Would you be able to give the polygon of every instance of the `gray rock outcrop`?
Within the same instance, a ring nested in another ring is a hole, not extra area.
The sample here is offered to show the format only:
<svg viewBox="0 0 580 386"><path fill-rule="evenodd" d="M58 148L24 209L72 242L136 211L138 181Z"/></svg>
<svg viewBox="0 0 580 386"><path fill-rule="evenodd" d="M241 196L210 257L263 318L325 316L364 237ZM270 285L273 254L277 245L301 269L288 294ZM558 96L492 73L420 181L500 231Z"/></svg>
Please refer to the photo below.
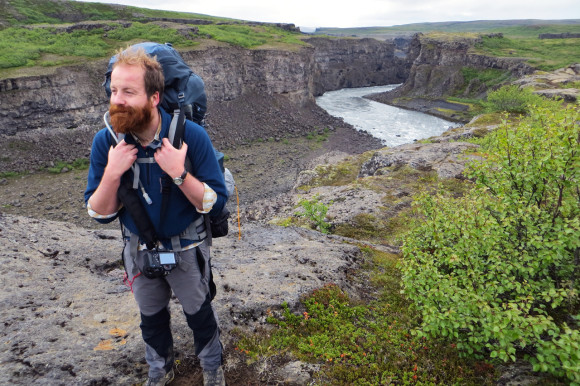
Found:
<svg viewBox="0 0 580 386"><path fill-rule="evenodd" d="M568 102L576 102L580 96L580 90L578 86L580 83L580 63L574 63L567 67L550 72L537 71L533 73L520 78L512 83L522 88L531 87L535 93L550 98L558 98Z"/></svg>
<svg viewBox="0 0 580 386"><path fill-rule="evenodd" d="M465 154L465 153L478 148L478 146L467 142L441 142L439 143L417 143L401 145L393 148L387 148L375 152L371 159L362 165L359 175L361 177L375 175L378 173L385 173L384 168L407 165L414 169L424 171L436 171L440 178L464 178L462 174L466 163L476 158Z"/></svg>
<svg viewBox="0 0 580 386"><path fill-rule="evenodd" d="M44 221L17 216L0 216L0 237L3 247L0 253L2 281L1 294L3 327L0 333L3 344L0 348L0 360L4 372L4 382L14 385L95 384L134 384L146 377L143 361L144 347L140 336L138 311L129 288L123 284L123 270L118 259L122 245L119 230L88 230L60 222ZM359 248L305 229L290 229L249 223L243 227L241 241L235 231L229 237L214 240L212 264L218 291L215 303L227 344L229 333L234 327L251 330L264 323L269 310L276 310L284 300L292 305L297 303L300 296L327 283L336 283L347 291L353 287L347 276L362 263ZM191 352L191 333L176 301L171 302L176 351L183 353Z"/></svg>

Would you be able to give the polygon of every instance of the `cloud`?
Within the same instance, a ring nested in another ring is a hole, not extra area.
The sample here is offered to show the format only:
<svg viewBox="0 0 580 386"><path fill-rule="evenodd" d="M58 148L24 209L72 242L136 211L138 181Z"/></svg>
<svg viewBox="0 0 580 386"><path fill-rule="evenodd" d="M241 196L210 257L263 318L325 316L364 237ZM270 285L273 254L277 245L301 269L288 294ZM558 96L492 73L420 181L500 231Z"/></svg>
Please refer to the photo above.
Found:
<svg viewBox="0 0 580 386"><path fill-rule="evenodd" d="M119 3L141 7L197 13L245 20L278 23L292 23L298 26L321 27L342 27L383 26L427 22L485 20L528 19L567 19L580 18L580 2L576 0L553 0L549 2L524 0L507 0L478 2L472 1L456 0L359 0L347 4L333 0L297 0L293 1L249 0L242 2L235 0L167 0L160 2L156 0L105 0L106 3Z"/></svg>

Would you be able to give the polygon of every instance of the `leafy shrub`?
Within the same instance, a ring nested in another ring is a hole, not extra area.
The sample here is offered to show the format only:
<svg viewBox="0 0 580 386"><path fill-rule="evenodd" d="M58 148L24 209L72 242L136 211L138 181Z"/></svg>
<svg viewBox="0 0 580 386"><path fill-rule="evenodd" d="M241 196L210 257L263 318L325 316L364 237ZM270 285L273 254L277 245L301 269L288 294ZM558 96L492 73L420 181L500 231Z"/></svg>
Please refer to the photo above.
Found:
<svg viewBox="0 0 580 386"><path fill-rule="evenodd" d="M486 138L482 148L490 154L486 161L472 166L467 174L476 181L476 188L463 198L453 199L425 194L419 198L416 208L423 218L405 238L403 249L405 258L402 264L404 291L422 313L422 329L418 331L419 335L454 337L463 353L495 357L508 361L515 361L518 354L525 353L537 370L561 376L565 375L574 382L580 383L580 335L578 331L578 317L580 310L578 273L580 269L580 192L579 185L580 155L579 106L564 109L546 108L532 108L529 116L513 127L507 121Z"/></svg>
<svg viewBox="0 0 580 386"><path fill-rule="evenodd" d="M317 229L321 232L325 234L329 232L331 225L326 222L326 215L328 210L328 206L319 201L319 197L317 195L310 200L304 199L299 200L299 205L304 211L294 213L296 216L303 217L307 218L313 225Z"/></svg>
<svg viewBox="0 0 580 386"><path fill-rule="evenodd" d="M508 86L504 86L497 90L490 92L484 105L487 111L491 113L496 112L504 112L521 114L525 114L528 112L530 105L539 105L543 103L543 98L537 94L533 94L530 88L521 89L517 86L513 85Z"/></svg>

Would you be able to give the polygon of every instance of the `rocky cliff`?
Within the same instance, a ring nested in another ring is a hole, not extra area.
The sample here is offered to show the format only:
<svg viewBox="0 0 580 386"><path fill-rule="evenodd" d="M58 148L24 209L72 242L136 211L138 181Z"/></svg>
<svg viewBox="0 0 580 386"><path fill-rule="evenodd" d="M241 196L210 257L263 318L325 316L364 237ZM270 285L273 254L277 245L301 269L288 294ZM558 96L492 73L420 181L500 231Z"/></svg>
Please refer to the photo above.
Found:
<svg viewBox="0 0 580 386"><path fill-rule="evenodd" d="M207 90L211 125L214 104L219 112L219 106L241 98L251 98L256 95L301 107L311 104L314 96L343 87L358 87L401 82L407 71L400 60L394 57L394 44L370 39L310 39L308 45L297 51L267 50L251 50L220 46L184 52L183 57L204 80ZM13 135L19 132L36 129L72 129L85 125L99 125L101 117L107 107L107 100L102 85L106 64L105 59L83 65L59 68L49 75L4 79L0 81L0 134ZM219 122L219 131L230 133L241 121Z"/></svg>
<svg viewBox="0 0 580 386"><path fill-rule="evenodd" d="M395 42L371 39L341 40L325 38L312 38L308 41L315 47L314 54L313 94L317 96L322 95L324 92L344 88L371 86L400 83L408 77L410 65L405 60L394 56L397 47Z"/></svg>
<svg viewBox="0 0 580 386"><path fill-rule="evenodd" d="M470 84L465 85L465 80L462 74L462 68L469 67L477 70L496 69L509 72L512 77L517 78L533 72L533 68L528 65L520 58L506 58L492 57L475 53L473 49L481 38L428 36L417 33L410 45L408 59L413 61L409 76L401 87L391 94L392 96L423 97L440 97L444 95L450 95L463 88L466 94L480 95L486 91L487 87L475 81Z"/></svg>

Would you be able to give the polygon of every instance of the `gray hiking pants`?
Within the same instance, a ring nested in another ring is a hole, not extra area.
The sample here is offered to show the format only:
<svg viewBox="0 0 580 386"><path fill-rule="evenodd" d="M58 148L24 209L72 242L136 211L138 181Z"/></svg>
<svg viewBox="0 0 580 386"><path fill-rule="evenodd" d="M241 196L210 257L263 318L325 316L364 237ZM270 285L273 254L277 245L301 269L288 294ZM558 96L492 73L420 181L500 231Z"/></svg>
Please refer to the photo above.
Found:
<svg viewBox="0 0 580 386"><path fill-rule="evenodd" d="M126 272L141 314L141 325L142 335L146 345L146 359L149 366L149 377L157 377L165 375L173 365L173 341L170 326L169 302L173 292L178 299L183 309L188 325L192 329L194 337L195 353L198 357L204 370L215 370L222 364L222 346L220 340L217 315L211 304L210 287L210 247L204 242L198 247L176 253L178 264L166 277L150 279L139 273L137 256L131 256L129 242L125 245L123 256Z"/></svg>

